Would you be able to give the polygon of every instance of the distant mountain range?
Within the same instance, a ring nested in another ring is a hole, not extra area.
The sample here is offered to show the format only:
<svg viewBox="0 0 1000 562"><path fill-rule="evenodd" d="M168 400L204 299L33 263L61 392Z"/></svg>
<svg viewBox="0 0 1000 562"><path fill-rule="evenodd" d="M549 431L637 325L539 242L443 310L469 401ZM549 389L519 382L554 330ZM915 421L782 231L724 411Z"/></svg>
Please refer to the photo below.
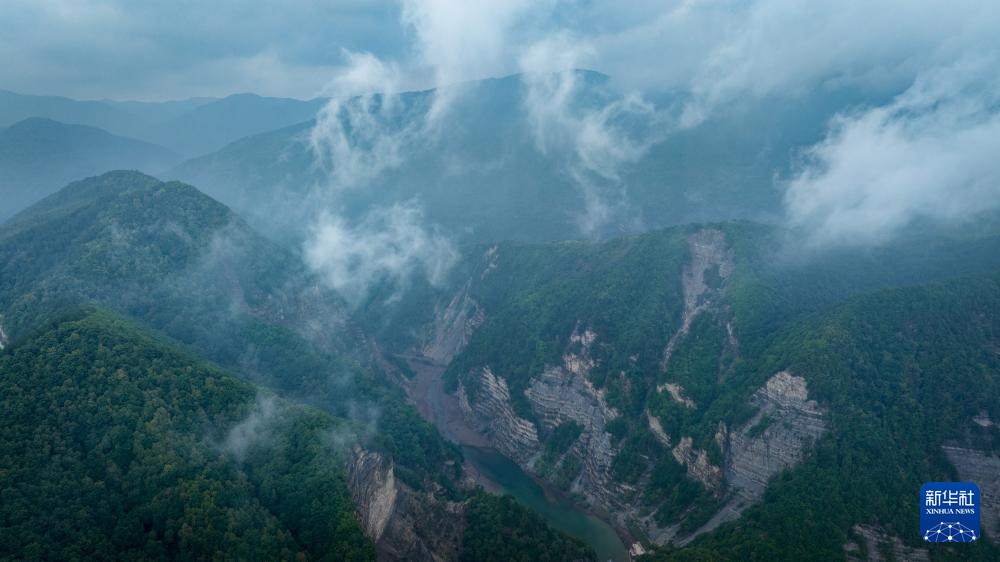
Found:
<svg viewBox="0 0 1000 562"><path fill-rule="evenodd" d="M26 95L0 90L0 127L9 126L28 117L42 117L70 124L88 125L104 129L114 134L126 136L161 145L186 157L192 157L216 150L233 141L248 135L267 131L311 119L327 101L321 98L305 101L295 99L266 97L250 94L238 94L219 99L211 98L195 98L181 101L155 102L80 101L62 97Z"/></svg>
<svg viewBox="0 0 1000 562"><path fill-rule="evenodd" d="M617 180L580 179L575 146L538 147L534 122L528 117L525 78L517 75L465 84L440 124L441 135L430 134L409 146L396 166L387 168L366 188L336 191L336 206L348 219L360 217L371 208L411 200L424 208L428 221L465 240L551 240L592 236L607 237L688 222L733 219L773 220L781 215L783 192L774 177L787 174L796 149L821 139L828 118L848 94L788 101L767 99L735 105L695 127L673 131L652 144L642 158L616 166ZM309 137L315 122L309 121L241 139L213 153L193 158L164 173L166 177L194 183L268 231L293 231L307 225L316 206L303 201L326 203L324 192L333 180L319 168ZM603 75L579 70L576 93L569 109L602 108L617 100ZM430 106L431 91L402 94L400 122L391 123L388 130L417 126ZM607 221L592 232L584 232L580 225L590 205L607 212ZM631 120L613 123L624 137L642 136L645 124ZM666 96L653 102L665 112L679 101ZM593 200L587 190L595 186Z"/></svg>
<svg viewBox="0 0 1000 562"><path fill-rule="evenodd" d="M126 168L149 170L160 170L177 162L180 157L173 151L151 143L112 134L93 126L65 124L45 118L31 117L20 121L0 131L0 222L26 206L40 199L73 180L105 172L109 170Z"/></svg>

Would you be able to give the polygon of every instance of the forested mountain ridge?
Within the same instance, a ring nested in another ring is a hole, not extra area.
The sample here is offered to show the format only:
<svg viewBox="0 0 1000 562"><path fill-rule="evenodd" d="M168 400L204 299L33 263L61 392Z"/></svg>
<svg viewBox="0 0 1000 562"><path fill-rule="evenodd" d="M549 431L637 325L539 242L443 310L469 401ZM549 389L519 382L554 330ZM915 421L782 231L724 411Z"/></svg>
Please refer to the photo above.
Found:
<svg viewBox="0 0 1000 562"><path fill-rule="evenodd" d="M255 233L228 209L187 185L161 182L137 172L114 172L75 183L31 207L0 228L0 309L5 332L13 339L57 313L65 302L82 299L100 302L194 347L212 359L275 387L322 394L334 378L352 377L351 362L341 357L347 337L346 312L336 296L324 291L295 257Z"/></svg>
<svg viewBox="0 0 1000 562"><path fill-rule="evenodd" d="M519 504L493 502L462 478L462 454L433 430L373 365L362 364L367 353L337 296L322 289L293 256L256 234L229 210L186 184L163 182L137 172L114 172L75 183L22 212L0 228L0 285L2 356L33 361L37 351L23 351L55 332L72 343L84 338L85 353L69 347L65 350L79 368L101 369L106 360L156 356L166 347L232 382L241 392L226 412L239 412L243 422L228 414L229 437L195 422L182 426L221 444L243 463L240 468L256 489L261 503L293 531L276 530L271 546L242 539L241 530L228 539L233 552L276 560L328 551L325 559L362 559L373 554L370 543L353 539L359 517L376 508L368 499L390 508L377 533L367 533L379 553L393 552L402 558L444 553L456 558L467 549L480 549L489 536L506 533L518 537L517 553L549 552L555 561L593 557L587 547L549 528ZM266 385L279 396L317 406L326 413L284 405L279 410L305 413L275 415L275 398L252 401L253 387L193 358L195 352L224 365L245 380ZM136 335L137 342L112 347L102 330L128 338L139 329L105 312L89 312L95 302L182 342L186 350L148 335ZM183 557L176 527L157 527L162 544L134 556ZM51 371L48 382L23 377L24 365L10 370L21 375L20 395L45 392L44 386L60 386L60 370ZM103 528L92 530L91 541L113 541L91 557L112 558L115 551L130 552ZM94 417L93 432L106 434L101 401L88 401L73 412ZM30 543L12 543L12 553L45 552L35 530ZM359 464L350 447L380 459L375 475ZM85 556L69 539L53 538L53 548L70 548L55 558ZM189 459L190 471L218 469L203 455ZM366 498L372 478L387 477L391 485ZM248 528L270 529L266 514L249 516ZM149 378L150 389L172 388L170 377ZM265 439L255 445L253 437L287 431L288 441ZM103 378L88 396L107 396L110 391ZM9 451L22 450L24 442L11 433ZM165 517L157 505L145 509L151 518ZM188 494L174 509L194 510L183 501L200 498ZM61 361L61 343L53 348L52 361ZM198 409L186 402L177 406L197 415ZM143 408L142 415L155 414L155 409ZM122 518L114 504L108 512ZM198 398L203 390L184 391ZM353 504L345 508L345 493Z"/></svg>
<svg viewBox="0 0 1000 562"><path fill-rule="evenodd" d="M418 289L400 304L383 308L375 297L368 310L369 327L395 352L448 366L445 377L469 421L503 452L535 474L597 508L606 509L638 539L658 543L718 545L721 524L734 544L701 552L739 558L751 552L733 546L754 531L744 519L724 525L740 513L776 513L785 502L810 502L801 487L775 500L783 476L810 473L820 453L854 457L870 454L863 434L883 431L863 424L904 423L856 415L872 408L925 425L927 438L905 456L871 458L855 468L850 481L866 484L880 479L868 466L893 466L913 480L955 477L940 447L964 436L947 428L965 428L988 441L970 448L989 458L994 447L971 420L976 416L996 419L987 404L1000 394L990 377L995 370L995 321L980 311L993 309L1000 266L995 231L915 234L886 247L865 252L792 253L784 232L748 222L688 226L603 242L505 243L468 250L448 290ZM907 531L916 513L901 490L877 482L868 489L884 512L844 507L809 515L815 525L759 542L756 552L779 558L843 556L845 543L865 543L864 532L891 543L896 536L915 546ZM952 411L957 417L934 422L930 395L918 407L904 399L936 376L939 361L952 360L956 379L941 392L955 392L977 384L976 399ZM849 349L879 357L882 351L859 349L866 341L901 361L859 368ZM833 472L815 476L819 493L838 497L832 486L850 486ZM942 321L935 320L939 308L952 310ZM878 386L889 377L904 377L887 387ZM976 313L976 321L963 326L962 317ZM903 438L884 434L882 443ZM938 280L939 285L904 287ZM914 324L926 329L908 334Z"/></svg>
<svg viewBox="0 0 1000 562"><path fill-rule="evenodd" d="M54 321L0 353L0 419L0 485L3 489L0 558L48 560L269 559L373 560L376 553L355 519L345 479L343 454L327 446L327 434L345 425L320 412L282 404L267 432L239 431L255 413L255 392L253 387L124 320L109 313L83 308Z"/></svg>

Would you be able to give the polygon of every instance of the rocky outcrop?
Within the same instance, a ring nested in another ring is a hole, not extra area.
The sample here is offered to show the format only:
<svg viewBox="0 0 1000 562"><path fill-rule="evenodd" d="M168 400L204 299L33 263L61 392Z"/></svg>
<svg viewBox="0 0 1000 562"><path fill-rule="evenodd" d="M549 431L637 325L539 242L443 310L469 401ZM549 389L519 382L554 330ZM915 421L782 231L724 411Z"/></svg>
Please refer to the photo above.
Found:
<svg viewBox="0 0 1000 562"><path fill-rule="evenodd" d="M432 493L418 493L395 479L392 463L378 453L355 447L350 453L348 461L348 483L359 520L365 533L375 544L379 561L418 560L438 561L455 560L459 555L464 522L464 505L435 497Z"/></svg>
<svg viewBox="0 0 1000 562"><path fill-rule="evenodd" d="M671 452L673 456L678 463L686 465L688 476L698 481L707 489L714 492L719 492L722 484L722 469L712 464L708 458L706 451L697 449L692 446L693 439L685 435Z"/></svg>
<svg viewBox="0 0 1000 562"><path fill-rule="evenodd" d="M2 323L0 323L0 350L4 349L8 343L8 337L3 327Z"/></svg>
<svg viewBox="0 0 1000 562"><path fill-rule="evenodd" d="M981 500L981 518L982 528L994 541L1000 537L1000 456L973 449L951 445L943 446L944 452L957 471L960 479L978 484L982 495Z"/></svg>
<svg viewBox="0 0 1000 562"><path fill-rule="evenodd" d="M433 324L428 338L422 348L422 355L439 364L447 364L459 353L464 349L476 328L482 324L485 318L483 311L470 293L471 281L468 281L450 300L446 305L436 307Z"/></svg>
<svg viewBox="0 0 1000 562"><path fill-rule="evenodd" d="M664 383L657 386L657 392L661 393L667 391L674 401L692 409L696 408L695 402L689 398L685 396L684 389L679 384L671 383Z"/></svg>
<svg viewBox="0 0 1000 562"><path fill-rule="evenodd" d="M506 456L520 463L526 463L539 449L538 431L532 422L519 416L514 412L510 399L510 391L505 379L494 374L488 366L478 371L478 389L474 398L469 395L463 383L459 385L458 393L459 405L467 420L491 441L494 447Z"/></svg>
<svg viewBox="0 0 1000 562"><path fill-rule="evenodd" d="M707 522L693 533L677 541L681 545L685 545L699 535L714 529L723 523L738 518L747 507L761 500L769 480L780 472L801 462L807 451L827 429L825 410L808 397L806 380L783 370L773 376L753 394L749 402L758 410L751 419L740 427L731 430L722 425L715 437L723 456L722 474L729 489L734 492L724 506ZM674 450L675 459L687 461L689 475L705 484L706 488L720 490L710 486L717 476L710 466L706 468L702 459L691 452L689 437L684 450L685 439Z"/></svg>
<svg viewBox="0 0 1000 562"><path fill-rule="evenodd" d="M586 352L593 341L592 337L585 345L583 354L564 354L563 366L547 367L541 375L533 379L525 393L542 426L549 431L566 422L573 421L583 427L583 431L571 450L583 462L583 471L573 486L573 490L588 496L602 496L616 489L611 480L610 467L617 450L612 444L612 437L606 430L607 422L619 416L618 412L608 405L602 392L597 390L585 376L593 363ZM605 504L606 497L600 503Z"/></svg>
<svg viewBox="0 0 1000 562"><path fill-rule="evenodd" d="M718 305L723 292L722 287L711 287L705 275L714 269L723 282L729 278L734 268L733 251L727 246L724 233L716 229L702 229L688 238L691 259L682 272L682 286L684 302L681 325L667 343L661 362L661 371L667 371L670 360L677 345L688 333L695 317L705 311Z"/></svg>
<svg viewBox="0 0 1000 562"><path fill-rule="evenodd" d="M381 538L395 507L398 494L398 490L392 465L378 453L366 451L356 446L352 451L348 465L348 482L361 525L366 535L376 542Z"/></svg>
<svg viewBox="0 0 1000 562"><path fill-rule="evenodd" d="M753 418L741 427L729 430L722 426L716 437L726 460L725 472L727 481L749 504L758 501L762 496L769 479L781 471L799 463L805 453L827 428L825 412L815 401L809 399L805 380L783 370L770 378L764 387L755 392L749 402L758 409Z"/></svg>
<svg viewBox="0 0 1000 562"><path fill-rule="evenodd" d="M852 530L865 544L865 553L862 557L862 550L858 542L853 541L843 545L846 558L851 561L858 561L879 562L886 559L883 555L884 552L891 552L891 560L919 562L926 562L931 560L927 549L909 547L904 544L899 537L890 535L880 528L867 525L855 525Z"/></svg>
<svg viewBox="0 0 1000 562"><path fill-rule="evenodd" d="M666 433L659 418L655 416L648 411L646 411L647 423L650 430L663 447L670 449L672 448L671 439Z"/></svg>

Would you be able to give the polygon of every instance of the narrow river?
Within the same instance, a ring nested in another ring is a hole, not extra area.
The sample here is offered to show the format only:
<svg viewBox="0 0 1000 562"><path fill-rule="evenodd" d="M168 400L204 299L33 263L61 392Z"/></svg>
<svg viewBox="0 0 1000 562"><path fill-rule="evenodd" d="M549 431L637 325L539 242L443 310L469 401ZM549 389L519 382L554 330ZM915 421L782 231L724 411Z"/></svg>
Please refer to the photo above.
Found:
<svg viewBox="0 0 1000 562"><path fill-rule="evenodd" d="M441 378L443 366L429 364L419 359L412 359L408 362L416 375L411 382L409 392L422 416L436 426L446 438L461 445L464 456L474 475L487 490L509 494L523 504L540 513L551 526L583 541L594 549L600 561L628 562L629 558L626 546L612 527L600 519L577 508L570 502L549 493L516 464L490 447L487 441L465 423L455 397L444 392Z"/></svg>
<svg viewBox="0 0 1000 562"><path fill-rule="evenodd" d="M503 492L511 495L521 503L539 512L551 526L583 541L590 545L596 552L600 561L628 562L629 558L626 548L615 531L602 520L550 495L514 463L493 449L467 446L462 448L465 457L481 475L488 479Z"/></svg>

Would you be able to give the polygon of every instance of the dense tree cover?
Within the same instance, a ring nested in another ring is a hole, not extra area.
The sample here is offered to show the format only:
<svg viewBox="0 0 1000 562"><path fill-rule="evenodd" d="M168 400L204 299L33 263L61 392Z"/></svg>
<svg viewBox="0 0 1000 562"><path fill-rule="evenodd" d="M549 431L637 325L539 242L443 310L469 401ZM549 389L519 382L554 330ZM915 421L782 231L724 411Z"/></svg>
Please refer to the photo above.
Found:
<svg viewBox="0 0 1000 562"><path fill-rule="evenodd" d="M521 505L510 496L497 496L481 493L471 499L467 513L467 523L463 538L461 560L471 562L560 562L596 560L594 552L582 542L551 529L539 515Z"/></svg>
<svg viewBox="0 0 1000 562"><path fill-rule="evenodd" d="M925 481L955 480L957 475L940 448L945 441L966 442L983 451L1000 450L1000 430L984 431L969 420L978 413L1000 416L1000 358L995 347L1000 338L1000 317L990 311L1000 310L1000 277L986 276L928 285L879 291L856 298L828 312L790 328L767 351L752 371L767 374L786 367L806 378L814 396L830 408L831 433L821 440L804 464L773 481L762 504L748 511L741 519L695 541L693 550L664 551L657 559L695 559L706 554L733 559L829 559L841 556L853 523L878 525L913 546L929 546L934 558L995 559L1000 553L988 537L960 550L924 543L916 533L919 516L916 492Z"/></svg>
<svg viewBox="0 0 1000 562"><path fill-rule="evenodd" d="M159 181L135 172L115 172L74 184L31 207L0 228L0 323L14 340L3 357L4 423L2 558L73 559L193 558L367 560L375 552L359 529L345 481L343 448L358 442L389 455L399 481L415 489L458 502L470 494L458 486L462 463L460 450L442 439L377 369L366 370L345 353L353 329L337 296L319 288L294 257L255 234L227 209L186 185ZM337 421L327 413L302 407L254 405L254 388L196 358L195 351L289 397L353 421ZM144 332L108 313L92 312L95 301L180 341L186 349ZM472 516L468 519L485 532L538 532L510 522Z"/></svg>
<svg viewBox="0 0 1000 562"><path fill-rule="evenodd" d="M629 403L631 397L643 394L641 387L626 393L624 381L644 385L650 382L637 374L655 369L662 352L662 344L674 328L682 307L680 273L687 254L683 230L678 230L613 240L603 243L566 242L538 245L503 243L497 249L502 265L486 273L486 282L474 285L473 294L482 307L490 313L490 320L477 330L465 351L452 362L446 374L454 387L461 378L473 397L477 389L474 377L466 376L472 368L488 365L509 382L514 406L520 415L532 420L533 415L522 393L531 378L547 366L559 363L574 330L593 329L599 336L592 352L602 367L591 374L594 384L608 389L609 401L631 412L641 405ZM617 376L622 370L628 375L625 379Z"/></svg>
<svg viewBox="0 0 1000 562"><path fill-rule="evenodd" d="M522 392L531 378L562 359L574 330L593 329L598 335L591 352L597 363L589 378L622 415L606 427L620 450L612 464L612 474L621 481L640 485L636 495L661 524L680 520L683 531L694 530L719 508L726 495L715 496L693 481L646 427L645 410L657 416L673 441L689 435L715 465L724 462L715 437L721 423L738 428L754 414L748 398L778 371L788 369L807 378L811 395L830 407L830 431L808 462L791 472L802 486L793 490L779 478L758 511L771 514L765 525L728 527L717 536L770 545L751 552L724 545L718 555L726 557L763 553L761 557L839 556L853 524L876 524L909 541L915 512L909 490L932 474L944 480L955 477L939 449L947 427L963 427L979 448L993 449L993 438L967 421L989 401L1000 404L1000 391L976 381L996 360L983 355L993 337L936 321L936 308L950 308L954 322L997 308L988 281L967 281L921 289L892 288L1000 270L996 224L989 222L960 230L911 232L883 248L794 252L783 231L747 223L710 225L724 232L736 266L727 280L710 268L705 283L724 291L722 306L695 318L687 335L679 340L670 361L669 381L679 383L698 407L690 409L654 387L665 380L658 364L668 339L680 324L680 274L689 257L685 239L698 225L598 243L500 244L484 255L485 247L469 253L443 298L450 298L470 278L470 293L485 311L486 321L447 371L453 385L460 381L475 393L473 371L486 364L509 382L516 411L530 421L535 418ZM567 483L549 446L554 435L539 431L546 446L534 467L552 483ZM913 373L946 369L948 399L935 398L929 373L913 380ZM829 509L830 515L810 511L803 526L791 505L843 506L842 494L853 504ZM425 322L432 309L404 302L410 323ZM948 409L955 416L938 422L930 412L973 396L967 407ZM921 435L890 455L870 455L869 449L908 440L910 435ZM846 492L864 474L871 484L857 487L876 498L860 509L861 491ZM900 342L911 323L922 323L929 331ZM727 322L731 322L738 347L727 345ZM806 485L818 481L820 500L814 500ZM788 490L783 509L776 507L779 490ZM913 407L914 392L925 394L923 406ZM872 466L891 466L893 470L873 475ZM975 296L966 292L976 283L986 283ZM832 337L834 331L858 338L844 341ZM752 432L762 432L771 421L765 418ZM906 416L892 422L889 411Z"/></svg>
<svg viewBox="0 0 1000 562"><path fill-rule="evenodd" d="M460 457L406 402L402 392L388 387L350 355L355 331L340 297L320 286L297 258L254 232L227 208L184 183L164 183L140 173L122 171L76 182L25 210L0 228L0 323L14 340L48 320L54 319L79 302L96 302L164 333L249 380L344 417L378 409L379 426L385 428L371 442L397 459L403 480L418 487L424 480L443 480L454 472L441 473L442 467Z"/></svg>
<svg viewBox="0 0 1000 562"><path fill-rule="evenodd" d="M0 227L0 310L6 330L14 339L45 320L58 316L66 303L91 299L164 332L223 365L270 386L311 395L337 396L329 384L358 375L343 351L350 332L345 326L347 314L336 295L320 290L297 259L253 232L229 210L186 184L161 182L137 172L113 172L69 185Z"/></svg>
<svg viewBox="0 0 1000 562"><path fill-rule="evenodd" d="M254 444L245 458L236 460L228 454L227 431L253 408L255 390L244 382L117 317L103 312L81 309L0 354L0 558L45 560L248 559L289 560L298 559L369 560L375 552L356 522L344 483L343 459L325 445L324 434L336 427L332 419L316 411L288 411L286 423L269 428L266 442Z"/></svg>

